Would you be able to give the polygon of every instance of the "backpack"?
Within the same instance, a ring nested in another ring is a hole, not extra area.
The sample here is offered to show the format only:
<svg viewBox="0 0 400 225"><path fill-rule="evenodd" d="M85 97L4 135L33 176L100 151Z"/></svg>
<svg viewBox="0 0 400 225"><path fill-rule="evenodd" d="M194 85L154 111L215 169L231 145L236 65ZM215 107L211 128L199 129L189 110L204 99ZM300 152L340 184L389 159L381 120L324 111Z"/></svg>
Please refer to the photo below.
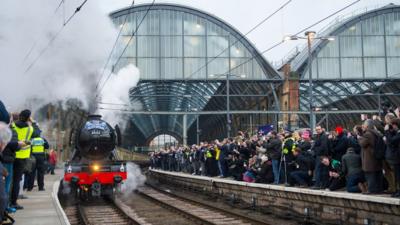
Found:
<svg viewBox="0 0 400 225"><path fill-rule="evenodd" d="M383 139L383 135L379 134L374 134L375 136L375 144L373 154L376 160L383 160L385 156L386 146L386 145Z"/></svg>

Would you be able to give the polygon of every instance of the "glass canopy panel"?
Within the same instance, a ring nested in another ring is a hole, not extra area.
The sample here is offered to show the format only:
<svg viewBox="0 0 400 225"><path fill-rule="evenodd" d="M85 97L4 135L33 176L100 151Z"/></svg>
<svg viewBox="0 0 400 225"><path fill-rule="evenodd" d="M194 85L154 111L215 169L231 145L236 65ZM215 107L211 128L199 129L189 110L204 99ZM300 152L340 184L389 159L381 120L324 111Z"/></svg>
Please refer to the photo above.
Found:
<svg viewBox="0 0 400 225"><path fill-rule="evenodd" d="M387 44L386 48L387 52L387 56L400 56L400 36L387 36L386 39Z"/></svg>
<svg viewBox="0 0 400 225"><path fill-rule="evenodd" d="M118 46L119 46L116 51L116 59L120 56L126 45L129 44L124 53L122 57L136 57L136 37L132 37L132 40L130 36L121 36L118 42Z"/></svg>
<svg viewBox="0 0 400 225"><path fill-rule="evenodd" d="M210 63L208 65L208 78L213 79L213 77L209 75L223 75L229 73L229 58L216 58L211 61L211 59L209 59ZM222 79L224 79L223 77Z"/></svg>
<svg viewBox="0 0 400 225"><path fill-rule="evenodd" d="M361 25L362 24L358 23L356 24L355 24L349 27L344 31L340 34L338 35L343 36L357 36L361 35Z"/></svg>
<svg viewBox="0 0 400 225"><path fill-rule="evenodd" d="M133 33L136 29L136 18L135 14L127 14L127 15L124 15L118 18L117 25L118 25L117 29L121 29L122 28L121 34L124 35L132 35ZM127 16L126 21L125 18L126 16ZM124 24L125 21L125 25Z"/></svg>
<svg viewBox="0 0 400 225"><path fill-rule="evenodd" d="M160 74L159 67L160 69L159 62L159 58L138 58L138 67L140 71L141 76L141 79L160 79Z"/></svg>
<svg viewBox="0 0 400 225"><path fill-rule="evenodd" d="M138 57L159 57L160 46L159 45L160 41L159 36L139 36L138 39Z"/></svg>
<svg viewBox="0 0 400 225"><path fill-rule="evenodd" d="M230 34L224 29L220 26L216 24L209 21L207 21L207 35L212 36L226 36Z"/></svg>
<svg viewBox="0 0 400 225"><path fill-rule="evenodd" d="M388 73L388 77L391 78L399 78L400 76L400 57L391 57L387 58Z"/></svg>
<svg viewBox="0 0 400 225"><path fill-rule="evenodd" d="M181 58L161 58L161 68L163 72L161 76L162 79L183 79L183 59Z"/></svg>
<svg viewBox="0 0 400 225"><path fill-rule="evenodd" d="M318 74L320 79L327 79L338 78L340 77L339 58L318 58Z"/></svg>
<svg viewBox="0 0 400 225"><path fill-rule="evenodd" d="M383 23L384 17L380 15L381 16L377 16L371 17L362 21L362 31L363 35L383 35L384 33L384 25Z"/></svg>
<svg viewBox="0 0 400 225"><path fill-rule="evenodd" d="M173 11L162 10L160 11L161 21L161 35L182 35L183 24L182 21L182 14L181 12Z"/></svg>
<svg viewBox="0 0 400 225"><path fill-rule="evenodd" d="M314 58L313 57L312 64L312 69L311 74L312 72L312 76L314 79L317 78L318 74L317 73L317 60ZM303 80L304 79L309 79L309 75L310 73L308 65L307 66L304 70Z"/></svg>
<svg viewBox="0 0 400 225"><path fill-rule="evenodd" d="M183 50L182 49L183 45L181 36L161 36L161 56L164 57L182 57Z"/></svg>
<svg viewBox="0 0 400 225"><path fill-rule="evenodd" d="M138 35L159 35L160 33L160 23L159 12L154 10L150 10L145 18L146 13L147 9L146 11L141 11L136 13L137 15L137 20L139 25L142 20L142 22L138 30Z"/></svg>
<svg viewBox="0 0 400 225"><path fill-rule="evenodd" d="M231 61L231 74L235 76L231 78L233 79L242 79L250 77L252 77L252 60L247 58L232 58Z"/></svg>
<svg viewBox="0 0 400 225"><path fill-rule="evenodd" d="M205 36L185 36L184 39L184 56L187 57L205 57L206 55L206 41Z"/></svg>
<svg viewBox="0 0 400 225"><path fill-rule="evenodd" d="M206 67L204 67L204 66L206 62L205 58L184 58L184 78L187 79L205 79L206 75Z"/></svg>
<svg viewBox="0 0 400 225"><path fill-rule="evenodd" d="M206 25L205 20L195 15L184 13L184 34L187 35L205 35Z"/></svg>
<svg viewBox="0 0 400 225"><path fill-rule="evenodd" d="M383 57L379 58L373 57L375 58L366 58L364 59L364 63L365 77L368 78L385 78L386 76L385 58Z"/></svg>
<svg viewBox="0 0 400 225"><path fill-rule="evenodd" d="M339 57L339 43L336 39L335 41L331 41L326 44L322 50L318 53L318 57Z"/></svg>
<svg viewBox="0 0 400 225"><path fill-rule="evenodd" d="M260 79L265 79L266 77L266 76L263 70L256 59L254 59L252 60L253 68L253 78L257 80Z"/></svg>
<svg viewBox="0 0 400 225"><path fill-rule="evenodd" d="M230 56L234 58L238 57L239 58L247 57L251 57L252 55L243 44L234 37L232 35L230 41L231 48L230 52Z"/></svg>
<svg viewBox="0 0 400 225"><path fill-rule="evenodd" d="M363 77L362 68L362 62L361 58L343 58L341 59L342 73L342 78L361 78Z"/></svg>
<svg viewBox="0 0 400 225"><path fill-rule="evenodd" d="M363 37L363 45L364 55L365 57L372 56L385 56L384 36L367 36Z"/></svg>
<svg viewBox="0 0 400 225"><path fill-rule="evenodd" d="M385 15L385 26L386 34L389 35L400 35L400 12L392 12L394 13L389 13Z"/></svg>
<svg viewBox="0 0 400 225"><path fill-rule="evenodd" d="M341 57L361 57L362 55L361 36L343 36L339 38L340 44Z"/></svg>
<svg viewBox="0 0 400 225"><path fill-rule="evenodd" d="M229 46L229 43L228 36L208 36L207 39L207 56L210 57L228 57L229 55L229 51L227 50Z"/></svg>

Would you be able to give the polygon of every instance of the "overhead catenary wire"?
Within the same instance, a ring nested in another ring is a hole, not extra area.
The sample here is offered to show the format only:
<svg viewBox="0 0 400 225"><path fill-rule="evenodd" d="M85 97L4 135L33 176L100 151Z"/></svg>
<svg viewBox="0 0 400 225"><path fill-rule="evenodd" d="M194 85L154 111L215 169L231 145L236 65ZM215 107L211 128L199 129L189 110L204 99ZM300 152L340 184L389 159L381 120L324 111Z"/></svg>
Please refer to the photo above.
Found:
<svg viewBox="0 0 400 225"><path fill-rule="evenodd" d="M64 22L64 26L69 23L72 19L81 9L86 3L88 0L84 0L81 4L81 5L78 6L75 10L73 14Z"/></svg>
<svg viewBox="0 0 400 225"><path fill-rule="evenodd" d="M117 37L109 54L105 64L100 75L100 77L97 83L96 84L95 88L97 89L99 85L100 84L103 77L106 69L111 58L115 48L121 35L127 21L127 19L129 14L128 12L125 16L124 21L119 30ZM131 6L134 6L135 0L133 0Z"/></svg>
<svg viewBox="0 0 400 225"><path fill-rule="evenodd" d="M24 72L25 73L29 72L45 52L50 48L52 44L57 38L60 35L62 31L66 26L72 19L81 9L86 3L89 0L84 0L76 9L73 14L69 17L67 21L63 23L63 24L53 37L51 37L49 41L45 47L41 50L37 56L26 69Z"/></svg>
<svg viewBox="0 0 400 225"><path fill-rule="evenodd" d="M187 78L190 78L198 72L200 71L216 59L223 54L229 49L240 41L244 39L244 38L255 30L271 18L277 13L286 7L292 0L289 0L286 2L277 9L271 14L269 15L258 23L247 32L238 39L231 44L226 48L221 51L220 53L215 56L214 56L209 60L202 66L189 75Z"/></svg>
<svg viewBox="0 0 400 225"><path fill-rule="evenodd" d="M142 18L140 22L136 27L129 39L125 46L120 55L117 59L115 63L112 65L116 66L124 54L133 38L136 34L142 23L155 3L155 0L153 0L152 3L147 9L145 14ZM110 71L106 79L98 90L96 96L96 98L98 98L104 87L110 78L113 72L114 71Z"/></svg>
<svg viewBox="0 0 400 225"><path fill-rule="evenodd" d="M352 6L361 1L362 0L357 0L336 11L318 21L308 26L296 33L295 34L294 36L298 35L317 25L326 20L347 9ZM250 61L255 57L259 57L277 47L284 43L284 40L282 40L272 45L268 48L257 54L258 55L253 56L239 64L225 72L226 73L239 67Z"/></svg>
<svg viewBox="0 0 400 225"><path fill-rule="evenodd" d="M53 22L53 19L54 17L57 13L60 8L64 3L65 0L61 0L56 9L55 9L53 14L44 27L48 27L51 22ZM35 48L39 41L39 39L36 39L27 53L23 58L22 63L26 61L29 57L33 51L34 47Z"/></svg>

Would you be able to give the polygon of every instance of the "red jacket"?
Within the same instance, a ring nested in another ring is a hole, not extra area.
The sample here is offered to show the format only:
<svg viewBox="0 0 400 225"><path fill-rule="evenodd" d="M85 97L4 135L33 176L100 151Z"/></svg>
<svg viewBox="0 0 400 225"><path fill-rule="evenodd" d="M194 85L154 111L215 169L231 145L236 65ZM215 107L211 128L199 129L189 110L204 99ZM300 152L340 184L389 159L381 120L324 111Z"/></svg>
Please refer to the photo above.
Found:
<svg viewBox="0 0 400 225"><path fill-rule="evenodd" d="M52 151L54 152L50 153L49 158L49 162L51 165L55 165L57 162L57 157L56 152Z"/></svg>

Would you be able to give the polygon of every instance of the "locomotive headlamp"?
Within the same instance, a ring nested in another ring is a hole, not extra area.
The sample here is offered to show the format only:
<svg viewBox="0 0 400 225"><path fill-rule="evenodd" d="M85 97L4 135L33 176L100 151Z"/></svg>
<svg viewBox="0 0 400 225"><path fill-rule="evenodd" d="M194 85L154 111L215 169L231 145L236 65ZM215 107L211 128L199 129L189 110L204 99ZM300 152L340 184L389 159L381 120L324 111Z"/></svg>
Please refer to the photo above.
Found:
<svg viewBox="0 0 400 225"><path fill-rule="evenodd" d="M94 171L99 171L100 167L99 165L95 164L94 164L92 168L93 168Z"/></svg>
<svg viewBox="0 0 400 225"><path fill-rule="evenodd" d="M125 168L123 164L121 164L120 171L121 172L125 172Z"/></svg>

